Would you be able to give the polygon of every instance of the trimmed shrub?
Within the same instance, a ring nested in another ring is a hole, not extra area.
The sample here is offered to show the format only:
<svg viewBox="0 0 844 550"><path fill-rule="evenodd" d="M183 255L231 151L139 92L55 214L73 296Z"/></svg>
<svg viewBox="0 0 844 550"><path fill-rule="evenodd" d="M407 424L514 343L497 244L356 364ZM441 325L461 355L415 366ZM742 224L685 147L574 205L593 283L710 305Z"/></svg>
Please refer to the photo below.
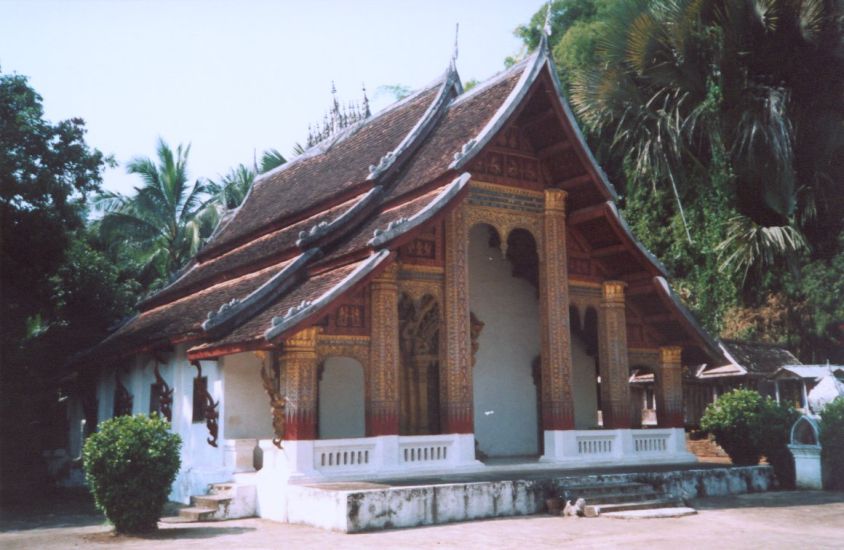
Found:
<svg viewBox="0 0 844 550"><path fill-rule="evenodd" d="M791 428L800 416L791 406L779 404L769 397L761 399L758 423L754 428L754 436L762 453L774 469L781 488L791 489L795 488L795 473L793 456L788 448Z"/></svg>
<svg viewBox="0 0 844 550"><path fill-rule="evenodd" d="M844 397L839 397L827 404L820 413L821 420L820 425L820 443L822 447L822 461L826 488L836 490L844 490Z"/></svg>
<svg viewBox="0 0 844 550"><path fill-rule="evenodd" d="M764 397L754 390L736 389L721 396L713 403L708 406L701 420L701 428L713 434L717 443L724 449L736 465L756 465L763 454L773 467L781 486L785 488L793 488L795 479L793 459L787 447L791 427L799 415L791 407L779 404L769 397Z"/></svg>
<svg viewBox="0 0 844 550"><path fill-rule="evenodd" d="M759 463L762 453L753 435L754 428L759 424L758 417L760 413L762 397L758 392L744 389L736 389L722 395L715 401L707 406L700 423L702 429L712 434L717 442L730 457L733 463L737 465L755 465Z"/></svg>
<svg viewBox="0 0 844 550"><path fill-rule="evenodd" d="M150 416L138 415L116 417L99 424L99 431L88 438L83 448L83 462L86 480L95 500L97 508L103 512L119 533L140 533L156 530L172 484L180 466L181 437L168 431L169 424L156 415Z"/></svg>

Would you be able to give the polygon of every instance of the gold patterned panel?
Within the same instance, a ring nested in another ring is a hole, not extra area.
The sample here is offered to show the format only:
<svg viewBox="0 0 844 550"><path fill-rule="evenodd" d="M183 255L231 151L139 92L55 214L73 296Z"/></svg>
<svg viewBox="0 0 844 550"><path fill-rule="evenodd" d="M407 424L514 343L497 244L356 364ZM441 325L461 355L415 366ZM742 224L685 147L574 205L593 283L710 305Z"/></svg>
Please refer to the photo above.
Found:
<svg viewBox="0 0 844 550"><path fill-rule="evenodd" d="M626 331L626 317L624 297L624 283L613 281L603 282L603 289L598 318L599 332L599 367L601 378L601 388L604 428L630 428L629 407L630 400L628 354Z"/></svg>
<svg viewBox="0 0 844 550"><path fill-rule="evenodd" d="M322 335L318 338L316 349L318 363L322 363L330 357L349 357L358 361L364 367L364 372L368 372L368 367L370 360L370 338L366 336L326 335Z"/></svg>

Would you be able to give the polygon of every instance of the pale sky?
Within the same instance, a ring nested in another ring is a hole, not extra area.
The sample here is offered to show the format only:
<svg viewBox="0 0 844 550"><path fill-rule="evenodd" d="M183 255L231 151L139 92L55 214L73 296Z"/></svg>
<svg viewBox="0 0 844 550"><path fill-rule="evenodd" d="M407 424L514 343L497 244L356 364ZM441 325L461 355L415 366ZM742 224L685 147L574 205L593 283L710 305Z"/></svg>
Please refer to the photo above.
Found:
<svg viewBox="0 0 844 550"><path fill-rule="evenodd" d="M43 99L47 119L54 121L76 116L86 120L88 143L113 156L122 165L105 173L104 188L129 193L141 180L126 174L124 164L134 156L153 156L159 135L171 145L192 143L189 165L191 177L216 177L239 163L252 164L253 152L275 147L290 159L293 143L306 141L308 124L319 122L329 106L331 81L335 80L339 99L359 101L364 82L375 111L393 101L389 95L375 93L381 85L401 84L416 88L434 80L445 70L453 49L455 23L460 23L458 70L464 82L473 78L483 80L503 69L504 57L519 53L521 44L512 31L542 6L544 0L377 0L339 1L58 0L0 1L0 67L3 73L23 73Z"/></svg>

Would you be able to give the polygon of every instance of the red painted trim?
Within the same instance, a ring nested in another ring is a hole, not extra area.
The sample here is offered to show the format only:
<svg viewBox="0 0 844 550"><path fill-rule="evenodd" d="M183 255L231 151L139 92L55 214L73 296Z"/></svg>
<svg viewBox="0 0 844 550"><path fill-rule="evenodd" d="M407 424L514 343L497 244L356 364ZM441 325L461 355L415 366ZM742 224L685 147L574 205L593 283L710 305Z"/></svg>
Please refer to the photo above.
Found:
<svg viewBox="0 0 844 550"><path fill-rule="evenodd" d="M302 411L297 410L293 411L288 411L285 417L285 427L284 440L313 440L317 439L316 420L316 414L312 411Z"/></svg>
<svg viewBox="0 0 844 550"><path fill-rule="evenodd" d="M268 343L260 340L252 341L202 349L193 351L189 350L186 357L190 360L213 359L228 355L244 352L260 350L269 350L274 348Z"/></svg>

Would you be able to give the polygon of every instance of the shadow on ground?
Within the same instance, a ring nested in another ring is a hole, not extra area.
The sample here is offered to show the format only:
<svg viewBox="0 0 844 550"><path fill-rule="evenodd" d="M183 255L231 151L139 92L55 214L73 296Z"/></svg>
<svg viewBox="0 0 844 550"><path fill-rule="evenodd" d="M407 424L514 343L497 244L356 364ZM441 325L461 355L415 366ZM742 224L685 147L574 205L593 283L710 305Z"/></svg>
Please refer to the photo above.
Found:
<svg viewBox="0 0 844 550"><path fill-rule="evenodd" d="M180 527L176 528L168 526L162 527L156 532L140 535L123 535L117 534L112 531L87 535L83 537L86 541L101 543L110 543L148 540L152 541L206 539L230 535L238 535L255 531L253 527L215 527L204 525L193 527Z"/></svg>
<svg viewBox="0 0 844 550"><path fill-rule="evenodd" d="M741 508L779 508L834 503L844 503L844 492L824 491L776 491L778 492L752 493L721 497L713 497L699 498L691 500L691 506L699 510L719 510Z"/></svg>
<svg viewBox="0 0 844 550"><path fill-rule="evenodd" d="M0 507L0 532L52 528L78 527L100 525L106 524L105 517L96 509L92 498L86 490L65 489L55 490L45 494L27 495L26 498L20 497L3 503Z"/></svg>

